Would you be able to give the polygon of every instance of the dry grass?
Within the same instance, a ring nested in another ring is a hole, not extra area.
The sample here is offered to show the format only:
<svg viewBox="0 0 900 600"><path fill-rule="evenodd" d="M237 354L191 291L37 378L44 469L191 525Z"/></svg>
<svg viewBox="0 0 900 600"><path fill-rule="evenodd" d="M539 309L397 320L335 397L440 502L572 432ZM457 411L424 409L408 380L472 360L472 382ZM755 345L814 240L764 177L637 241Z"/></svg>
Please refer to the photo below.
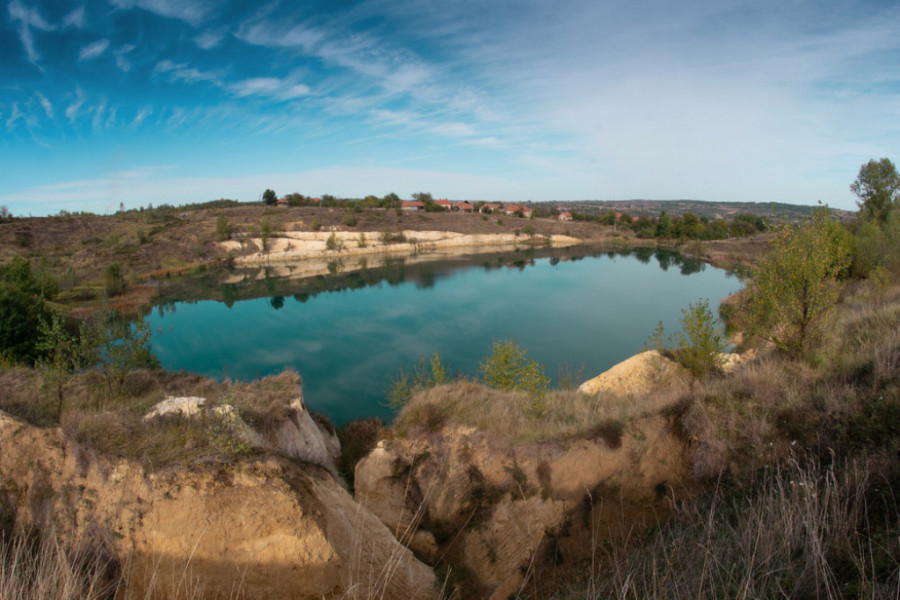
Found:
<svg viewBox="0 0 900 600"><path fill-rule="evenodd" d="M683 598L759 598L896 598L900 590L900 538L897 534L897 502L886 480L873 479L869 466L851 461L837 466L822 467L793 460L756 481L747 489L727 491L719 487L709 498L676 507L676 516L647 542L635 533L629 544L600 547L606 561L573 597L630 599Z"/></svg>
<svg viewBox="0 0 900 600"><path fill-rule="evenodd" d="M595 433L598 428L609 422L621 423L673 407L679 400L675 393L665 390L637 399L630 396L619 396L612 394L589 396L570 390L553 391L542 399L535 399L524 393L499 391L471 381L464 380L427 389L415 395L397 417L395 427L402 432L411 427L434 431L451 424L473 427L513 442L529 442L555 440Z"/></svg>
<svg viewBox="0 0 900 600"><path fill-rule="evenodd" d="M69 376L62 387L63 399L60 405L57 386L49 373L38 369L0 369L0 386L6 393L0 396L0 409L40 427L61 426L68 437L76 441L86 449L103 455L135 460L152 469L177 464L194 464L215 461L229 461L253 452L236 434L229 420L213 409L226 403L234 408L243 421L265 436L292 415L291 402L301 396L301 381L298 374L290 370L252 382L217 382L208 378L186 373L172 373L160 370L136 370L127 375L118 394L108 395L104 377L92 372ZM169 396L200 396L208 400L200 417L188 418L176 415L146 421L142 418L152 407Z"/></svg>
<svg viewBox="0 0 900 600"><path fill-rule="evenodd" d="M116 566L111 560L103 558L98 554L65 547L55 535L49 535L40 540L31 540L18 536L8 540L0 536L0 596L5 600L99 600L113 597L119 582Z"/></svg>

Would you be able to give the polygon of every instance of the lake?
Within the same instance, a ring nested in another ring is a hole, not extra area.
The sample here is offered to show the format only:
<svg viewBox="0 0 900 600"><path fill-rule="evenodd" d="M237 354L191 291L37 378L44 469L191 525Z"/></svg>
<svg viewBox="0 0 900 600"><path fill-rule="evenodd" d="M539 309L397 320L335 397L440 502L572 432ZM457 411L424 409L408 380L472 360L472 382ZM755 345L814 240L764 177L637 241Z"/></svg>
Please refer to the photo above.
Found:
<svg viewBox="0 0 900 600"><path fill-rule="evenodd" d="M271 275L274 270L215 273L191 282L149 316L152 348L166 369L193 371L215 377L248 380L293 367L302 376L304 397L309 409L326 414L337 424L374 415L390 421L393 412L385 405L386 390L402 366L408 371L420 358L438 353L453 371L468 377L478 376L478 364L490 353L493 341L515 337L531 357L545 364L547 374L556 381L560 369L583 370L582 382L640 351L660 319L669 334L678 330L682 309L702 298L709 298L713 311L721 299L741 288L739 280L725 272L671 252L653 249L613 252L580 248L572 250L524 250L431 263L409 264L399 259L384 259L378 267L369 267L365 260L357 271L329 264L329 274L299 279Z"/></svg>

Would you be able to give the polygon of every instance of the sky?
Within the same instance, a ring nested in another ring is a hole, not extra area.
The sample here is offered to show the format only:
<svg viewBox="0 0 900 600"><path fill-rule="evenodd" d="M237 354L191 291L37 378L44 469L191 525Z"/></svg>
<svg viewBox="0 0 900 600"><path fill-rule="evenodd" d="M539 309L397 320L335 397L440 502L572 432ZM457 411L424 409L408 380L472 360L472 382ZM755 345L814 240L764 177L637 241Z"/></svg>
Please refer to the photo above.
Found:
<svg viewBox="0 0 900 600"><path fill-rule="evenodd" d="M436 197L499 201L682 199L816 204L855 210L849 187L864 162L885 157L900 161L900 2L868 0L465 0L348 0L248 2L197 0L0 0L0 117L0 202L15 215L44 215L67 211L114 212L122 203L128 208L219 199L257 200L265 189L342 197L429 192Z"/></svg>

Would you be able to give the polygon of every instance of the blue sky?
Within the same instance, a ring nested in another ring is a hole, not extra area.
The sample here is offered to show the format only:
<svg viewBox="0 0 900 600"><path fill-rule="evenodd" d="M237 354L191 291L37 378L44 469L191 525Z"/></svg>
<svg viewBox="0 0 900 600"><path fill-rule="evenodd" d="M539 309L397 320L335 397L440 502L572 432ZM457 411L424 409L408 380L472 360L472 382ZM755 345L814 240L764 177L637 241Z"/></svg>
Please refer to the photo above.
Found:
<svg viewBox="0 0 900 600"><path fill-rule="evenodd" d="M118 208L230 198L255 201L264 189L344 197L428 191L439 197L497 200L660 199L816 203L851 209L856 206L848 188L864 161L885 156L900 161L900 5L896 1L704 0L563 1L535 0L342 0L226 3L202 0L88 0L84 2L5 0L0 11L0 201L18 215L84 210L110 212Z"/></svg>

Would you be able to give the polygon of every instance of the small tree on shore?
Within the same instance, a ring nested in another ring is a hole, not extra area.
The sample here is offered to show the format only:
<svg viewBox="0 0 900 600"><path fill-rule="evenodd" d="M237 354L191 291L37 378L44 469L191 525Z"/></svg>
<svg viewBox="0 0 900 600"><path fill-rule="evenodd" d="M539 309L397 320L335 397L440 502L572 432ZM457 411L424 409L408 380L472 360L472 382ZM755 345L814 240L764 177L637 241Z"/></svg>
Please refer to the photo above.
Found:
<svg viewBox="0 0 900 600"><path fill-rule="evenodd" d="M848 234L831 215L826 207L815 211L810 221L799 227L793 227L786 223L779 226L772 253L760 264L746 289L746 305L749 321L748 333L773 343L791 357L809 357L811 350L822 340L828 322L834 311L841 289L838 278L848 267L850 260L850 243Z"/></svg>

